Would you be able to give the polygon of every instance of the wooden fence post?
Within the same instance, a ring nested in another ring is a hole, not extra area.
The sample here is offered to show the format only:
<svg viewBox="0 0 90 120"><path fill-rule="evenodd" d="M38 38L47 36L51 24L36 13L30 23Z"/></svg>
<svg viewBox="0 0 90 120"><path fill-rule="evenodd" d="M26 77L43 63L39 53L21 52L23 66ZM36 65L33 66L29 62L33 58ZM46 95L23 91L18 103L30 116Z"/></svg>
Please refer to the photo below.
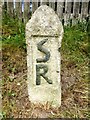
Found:
<svg viewBox="0 0 90 120"><path fill-rule="evenodd" d="M36 12L35 11L38 7L38 0L32 0L32 13Z"/></svg>
<svg viewBox="0 0 90 120"><path fill-rule="evenodd" d="M90 18L90 2L89 0L88 7L88 12Z"/></svg>
<svg viewBox="0 0 90 120"><path fill-rule="evenodd" d="M2 25L2 14L3 2L1 2L0 7L0 29ZM0 36L1 34L1 28L0 30Z"/></svg>
<svg viewBox="0 0 90 120"><path fill-rule="evenodd" d="M72 20L73 18L72 23L74 25L78 22L80 15L79 11L80 13L80 0L74 0L73 11L73 16Z"/></svg>
<svg viewBox="0 0 90 120"><path fill-rule="evenodd" d="M88 4L89 4L88 0L84 1L86 2L82 2L82 3L81 16L82 20L85 20L88 15Z"/></svg>
<svg viewBox="0 0 90 120"><path fill-rule="evenodd" d="M2 13L6 14L7 12L7 0L4 0L3 2L2 9Z"/></svg>
<svg viewBox="0 0 90 120"><path fill-rule="evenodd" d="M64 2L57 2L57 14L61 21L63 18L63 14Z"/></svg>
<svg viewBox="0 0 90 120"><path fill-rule="evenodd" d="M49 5L49 0L40 0L40 5Z"/></svg>
<svg viewBox="0 0 90 120"><path fill-rule="evenodd" d="M11 1L7 0L7 12L9 15L13 17L14 6L13 1L14 0L9 0Z"/></svg>
<svg viewBox="0 0 90 120"><path fill-rule="evenodd" d="M52 9L53 7L54 12L55 10L55 1L57 0L49 0L49 5Z"/></svg>
<svg viewBox="0 0 90 120"><path fill-rule="evenodd" d="M67 0L65 2L65 10L64 21L64 25L70 25L71 13L72 2Z"/></svg>
<svg viewBox="0 0 90 120"><path fill-rule="evenodd" d="M20 19L21 21L22 17L22 5L21 0L16 0L15 5L15 13L19 20Z"/></svg>
<svg viewBox="0 0 90 120"><path fill-rule="evenodd" d="M26 0L25 2L24 0L24 23L26 23L30 18L30 0Z"/></svg>

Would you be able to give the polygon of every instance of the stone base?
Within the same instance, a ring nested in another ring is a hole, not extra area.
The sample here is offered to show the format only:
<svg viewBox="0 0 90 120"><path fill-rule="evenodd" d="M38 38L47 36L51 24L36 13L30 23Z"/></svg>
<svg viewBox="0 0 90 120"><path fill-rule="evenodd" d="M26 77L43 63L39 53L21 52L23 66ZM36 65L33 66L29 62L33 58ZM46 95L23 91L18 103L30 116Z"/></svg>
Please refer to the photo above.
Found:
<svg viewBox="0 0 90 120"><path fill-rule="evenodd" d="M48 103L51 107L60 107L61 103L61 90L59 85L58 87L51 85L50 84L48 88L46 84L46 88L44 84L44 86L42 85L43 86L39 86L35 87L37 86L33 87L35 86L31 87L27 87L30 89L28 89L29 97L29 101L30 99L31 103L38 104L39 104L39 103L44 105L44 104ZM43 91L42 89L43 87Z"/></svg>

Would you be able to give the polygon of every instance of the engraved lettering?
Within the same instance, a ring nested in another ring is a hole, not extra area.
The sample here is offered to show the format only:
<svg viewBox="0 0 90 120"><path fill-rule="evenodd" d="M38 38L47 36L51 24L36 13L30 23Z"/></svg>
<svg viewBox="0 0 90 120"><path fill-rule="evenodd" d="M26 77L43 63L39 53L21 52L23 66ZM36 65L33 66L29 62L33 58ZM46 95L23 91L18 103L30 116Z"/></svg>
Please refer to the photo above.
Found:
<svg viewBox="0 0 90 120"><path fill-rule="evenodd" d="M52 84L52 81L50 79L48 79L48 77L46 77L46 74L48 72L48 67L46 65L40 64L39 65L36 65L36 85L40 85L41 84L41 77L43 77L49 84ZM41 71L41 70L43 70ZM43 71L43 72L42 72Z"/></svg>
<svg viewBox="0 0 90 120"><path fill-rule="evenodd" d="M40 58L36 59L37 63L42 62L47 62L49 60L50 56L50 52L43 47L41 46L46 42L47 42L48 39L45 39L41 41L37 44L37 47L39 51L44 53L45 55L45 57L44 58Z"/></svg>

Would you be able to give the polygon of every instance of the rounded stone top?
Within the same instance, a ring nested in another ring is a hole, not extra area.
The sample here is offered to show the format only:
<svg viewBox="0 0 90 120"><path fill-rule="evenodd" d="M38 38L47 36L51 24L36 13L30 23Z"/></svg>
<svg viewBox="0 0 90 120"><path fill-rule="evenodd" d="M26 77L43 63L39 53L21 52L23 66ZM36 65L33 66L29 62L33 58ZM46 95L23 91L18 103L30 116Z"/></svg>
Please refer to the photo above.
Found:
<svg viewBox="0 0 90 120"><path fill-rule="evenodd" d="M59 19L57 15L53 9L46 5L41 5L34 13L31 18L26 25L26 30L31 33L29 34L33 36L35 35L36 36L60 36L62 34L63 28L62 24Z"/></svg>

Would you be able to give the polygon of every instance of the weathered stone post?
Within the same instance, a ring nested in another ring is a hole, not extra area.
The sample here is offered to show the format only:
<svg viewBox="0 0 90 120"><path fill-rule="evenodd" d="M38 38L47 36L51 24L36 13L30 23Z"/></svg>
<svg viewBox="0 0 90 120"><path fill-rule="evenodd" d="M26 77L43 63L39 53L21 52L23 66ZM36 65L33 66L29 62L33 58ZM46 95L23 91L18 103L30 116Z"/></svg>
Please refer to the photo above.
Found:
<svg viewBox="0 0 90 120"><path fill-rule="evenodd" d="M58 17L55 13L54 10L49 7L45 5L42 5L35 11L31 18L26 25L26 33L27 51L27 59L28 75L27 73L28 79L28 90L29 98L32 103L37 103L46 104L47 102L53 107L59 107L61 104L61 93L60 74L60 58L61 60L60 51L61 43L63 32L63 27Z"/></svg>

